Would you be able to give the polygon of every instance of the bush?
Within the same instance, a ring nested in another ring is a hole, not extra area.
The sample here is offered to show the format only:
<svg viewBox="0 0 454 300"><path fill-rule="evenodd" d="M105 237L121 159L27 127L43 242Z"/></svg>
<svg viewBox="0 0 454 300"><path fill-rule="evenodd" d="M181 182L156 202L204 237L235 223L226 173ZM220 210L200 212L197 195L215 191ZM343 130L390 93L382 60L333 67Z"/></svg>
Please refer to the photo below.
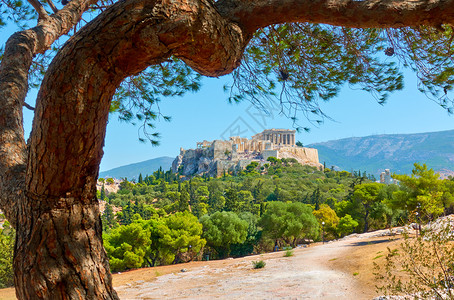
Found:
<svg viewBox="0 0 454 300"><path fill-rule="evenodd" d="M294 255L293 250L286 250L285 255L284 253L284 257L290 257Z"/></svg>
<svg viewBox="0 0 454 300"><path fill-rule="evenodd" d="M264 268L266 265L266 263L262 260L258 261L252 261L253 268L256 269Z"/></svg>
<svg viewBox="0 0 454 300"><path fill-rule="evenodd" d="M4 288L8 287L13 286L14 281L13 266L12 262L13 260L13 252L15 237L15 231L10 227L8 222L4 222L3 229L0 228L0 288Z"/></svg>
<svg viewBox="0 0 454 300"><path fill-rule="evenodd" d="M453 285L454 279L454 251L453 234L449 221L439 221L432 224L431 228L422 231L421 235L416 238L406 236L398 249L389 249L386 255L380 255L375 258L374 266L376 278L378 282L377 291L386 295L402 295L414 299L454 299L454 293Z"/></svg>

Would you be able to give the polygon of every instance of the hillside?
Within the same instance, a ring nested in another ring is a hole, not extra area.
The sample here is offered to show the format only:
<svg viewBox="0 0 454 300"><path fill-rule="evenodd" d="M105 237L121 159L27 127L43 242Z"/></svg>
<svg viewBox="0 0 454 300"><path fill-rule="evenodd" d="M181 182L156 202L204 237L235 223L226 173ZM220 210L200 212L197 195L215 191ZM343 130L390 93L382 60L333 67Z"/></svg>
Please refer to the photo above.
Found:
<svg viewBox="0 0 454 300"><path fill-rule="evenodd" d="M391 169L391 172L403 174L411 173L414 162L425 163L431 168L437 171L443 171L447 173L454 170L454 130L434 132L412 134L402 134L376 135L364 137L357 137L312 144L307 146L318 149L320 163L325 162L327 167L336 166L346 171L355 170L366 171L377 176L385 169Z"/></svg>
<svg viewBox="0 0 454 300"><path fill-rule="evenodd" d="M100 172L99 177L100 178L108 177L119 178L137 179L141 172L143 176L150 175L155 171L162 167L163 170L169 170L173 162L174 158L170 157L160 157L152 159L119 167L109 170L102 172Z"/></svg>

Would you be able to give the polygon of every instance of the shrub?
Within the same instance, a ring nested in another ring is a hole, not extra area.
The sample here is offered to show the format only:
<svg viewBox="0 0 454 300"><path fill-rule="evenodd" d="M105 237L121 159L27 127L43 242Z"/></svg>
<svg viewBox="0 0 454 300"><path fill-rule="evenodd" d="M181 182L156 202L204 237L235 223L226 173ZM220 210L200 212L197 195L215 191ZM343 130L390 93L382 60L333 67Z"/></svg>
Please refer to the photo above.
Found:
<svg viewBox="0 0 454 300"><path fill-rule="evenodd" d="M405 235L404 239L398 249L392 249L388 248L388 253L380 257L376 257L377 262L374 262L376 279L378 280L377 291L386 295L402 295L414 299L454 299L453 281L454 261L454 248L452 227L449 221L441 221L433 223L431 227L422 231L421 235L415 238Z"/></svg>
<svg viewBox="0 0 454 300"><path fill-rule="evenodd" d="M8 222L4 223L3 228L4 229L0 228L0 288L4 288L8 287L13 286L14 281L13 264L12 265L13 257L13 252L15 237L15 231L10 226Z"/></svg>
<svg viewBox="0 0 454 300"><path fill-rule="evenodd" d="M252 261L253 268L256 269L264 268L266 265L266 263L262 260L258 261Z"/></svg>
<svg viewBox="0 0 454 300"><path fill-rule="evenodd" d="M294 255L293 250L286 250L285 255L284 253L284 257L290 257Z"/></svg>

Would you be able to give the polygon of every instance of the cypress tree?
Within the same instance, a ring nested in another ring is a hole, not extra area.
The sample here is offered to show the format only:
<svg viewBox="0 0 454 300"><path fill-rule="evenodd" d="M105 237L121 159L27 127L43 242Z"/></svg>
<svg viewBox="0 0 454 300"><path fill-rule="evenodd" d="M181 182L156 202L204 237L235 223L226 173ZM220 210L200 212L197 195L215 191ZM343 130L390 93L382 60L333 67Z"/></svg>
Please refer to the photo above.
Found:
<svg viewBox="0 0 454 300"><path fill-rule="evenodd" d="M143 178L141 173L139 174L138 183L142 184L143 182Z"/></svg>

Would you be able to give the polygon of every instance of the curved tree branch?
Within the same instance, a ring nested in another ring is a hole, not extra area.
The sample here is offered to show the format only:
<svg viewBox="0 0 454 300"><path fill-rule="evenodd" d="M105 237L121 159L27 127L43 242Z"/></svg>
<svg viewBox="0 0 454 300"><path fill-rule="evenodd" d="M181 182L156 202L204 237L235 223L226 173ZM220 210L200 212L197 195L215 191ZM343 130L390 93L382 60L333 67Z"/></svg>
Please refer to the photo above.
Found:
<svg viewBox="0 0 454 300"><path fill-rule="evenodd" d="M454 24L454 0L414 1L390 0L366 0L362 1L352 0L259 0L255 1L241 0L221 0L215 3L221 14L242 25L250 33L260 28L273 24L289 22L301 22L318 23L357 28L395 28L424 25L437 26L441 24Z"/></svg>
<svg viewBox="0 0 454 300"><path fill-rule="evenodd" d="M17 212L17 201L24 196L25 171L27 151L24 137L22 108L28 88L28 73L34 56L38 53L43 53L63 34L67 33L72 27L78 23L83 13L96 1L92 0L75 0L57 13L46 18L40 18L37 27L13 34L6 43L4 55L0 65L0 208L4 211L6 216L13 226L15 226Z"/></svg>
<svg viewBox="0 0 454 300"><path fill-rule="evenodd" d="M57 203L56 199L71 197L78 198L86 191L91 191L95 189L111 98L119 84L128 76L138 73L150 65L164 61L171 55L177 56L199 72L208 76L217 76L229 73L238 66L246 42L239 27L220 16L210 0L179 2L166 0L162 1L131 0L117 3L88 24L61 49L49 68L38 96L36 112L30 143L30 157L27 169L27 185L30 196L40 198L44 197Z"/></svg>

